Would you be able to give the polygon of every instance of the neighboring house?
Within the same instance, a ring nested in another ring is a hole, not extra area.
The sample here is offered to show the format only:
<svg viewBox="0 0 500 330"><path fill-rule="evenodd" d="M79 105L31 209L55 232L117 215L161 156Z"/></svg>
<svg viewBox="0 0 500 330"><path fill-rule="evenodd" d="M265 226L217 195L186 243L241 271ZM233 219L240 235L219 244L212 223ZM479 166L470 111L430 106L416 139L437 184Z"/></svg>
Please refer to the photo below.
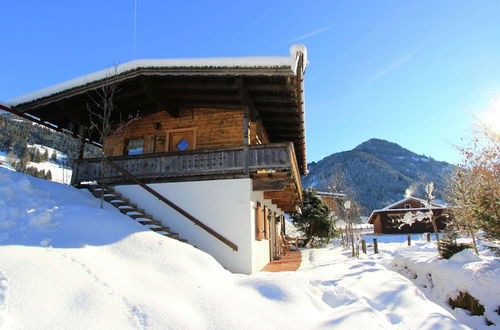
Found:
<svg viewBox="0 0 500 330"><path fill-rule="evenodd" d="M346 195L341 193L335 193L329 192L317 191L316 194L319 197L329 206L335 216L339 216L339 203L343 203L346 199Z"/></svg>
<svg viewBox="0 0 500 330"><path fill-rule="evenodd" d="M426 206L426 201L413 197L409 197L394 203L380 210L374 210L371 214L366 223L373 224L375 234L390 234L413 233L418 233L433 232L432 224L429 218L425 218L421 221L414 222L411 226L407 224L404 224L400 221L407 212L412 212L414 215L417 212L428 212L429 210ZM447 206L432 202L431 205L431 209L435 218L438 230L444 229L448 219Z"/></svg>
<svg viewBox="0 0 500 330"><path fill-rule="evenodd" d="M86 131L91 125L87 108L97 98L99 89L112 83L118 84L113 101L117 110L110 120L115 123L138 114L138 118L123 132L105 139L103 149L108 161L120 168L107 166L104 180L99 174L99 159L83 159L83 148L80 148L80 159L75 162L72 182L76 185L84 182L99 181L106 183L178 233L196 247L209 253L225 267L233 272L249 274L258 271L283 252L281 242L284 235L284 213L296 211L302 197L301 175L307 174L305 147L304 100L304 75L307 62L305 46L296 45L291 47L290 56L273 57L137 60L66 82L11 100L8 105L21 115L40 118L40 124L51 125L79 137L83 144L99 142L99 135ZM180 211L174 209L143 188L143 183L179 207ZM200 221L194 224L185 214Z"/></svg>

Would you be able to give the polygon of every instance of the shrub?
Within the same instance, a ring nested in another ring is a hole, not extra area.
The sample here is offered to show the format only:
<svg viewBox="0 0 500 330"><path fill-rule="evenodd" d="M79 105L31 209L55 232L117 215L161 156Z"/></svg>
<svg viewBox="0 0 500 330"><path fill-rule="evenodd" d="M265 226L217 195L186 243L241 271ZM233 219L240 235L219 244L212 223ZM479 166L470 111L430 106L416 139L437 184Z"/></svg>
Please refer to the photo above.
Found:
<svg viewBox="0 0 500 330"><path fill-rule="evenodd" d="M455 226L450 222L444 231L443 229L443 235L440 244L439 249L439 253L442 258L447 259L451 258L455 254L462 251L474 247L470 244L462 243L458 243L457 240L459 234Z"/></svg>

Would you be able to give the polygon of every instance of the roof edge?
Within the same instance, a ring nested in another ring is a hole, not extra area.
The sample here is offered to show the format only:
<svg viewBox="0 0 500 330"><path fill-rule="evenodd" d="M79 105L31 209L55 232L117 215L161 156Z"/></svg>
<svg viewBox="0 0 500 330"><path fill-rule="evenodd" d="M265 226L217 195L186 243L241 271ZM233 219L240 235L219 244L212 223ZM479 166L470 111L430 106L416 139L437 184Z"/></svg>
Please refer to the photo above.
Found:
<svg viewBox="0 0 500 330"><path fill-rule="evenodd" d="M224 68L224 74L229 75L253 74L247 69L273 69L261 74L272 75L297 75L298 68L304 73L307 62L307 51L305 46L301 44L293 44L290 49L290 56L258 56L236 57L190 58L164 59L139 59L120 64L98 71L18 96L4 102L4 105L11 107L16 107L20 105L32 102L90 84L105 80L113 76L119 76L137 71L148 71L155 70L159 72L174 74L186 73L187 75L191 74L204 75L216 75L219 70ZM301 58L303 65L299 64Z"/></svg>

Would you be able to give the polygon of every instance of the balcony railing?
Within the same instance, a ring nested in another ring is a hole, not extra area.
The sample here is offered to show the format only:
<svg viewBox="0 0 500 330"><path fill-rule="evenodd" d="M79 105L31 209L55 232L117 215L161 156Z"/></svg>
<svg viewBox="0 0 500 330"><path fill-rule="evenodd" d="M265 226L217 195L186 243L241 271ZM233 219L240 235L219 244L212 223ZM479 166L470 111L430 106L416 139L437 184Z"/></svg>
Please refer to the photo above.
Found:
<svg viewBox="0 0 500 330"><path fill-rule="evenodd" d="M154 153L130 156L121 156L107 157L107 160L116 164L144 182L179 181L194 179L236 177L244 177L256 172L287 172L300 184L298 168L292 143L274 143L272 144L243 146L214 149L186 151L182 152ZM126 183L126 179L116 170L108 166L104 166L104 176L101 175L101 158L88 158L75 161L72 182L76 184L88 181L100 180L109 183Z"/></svg>

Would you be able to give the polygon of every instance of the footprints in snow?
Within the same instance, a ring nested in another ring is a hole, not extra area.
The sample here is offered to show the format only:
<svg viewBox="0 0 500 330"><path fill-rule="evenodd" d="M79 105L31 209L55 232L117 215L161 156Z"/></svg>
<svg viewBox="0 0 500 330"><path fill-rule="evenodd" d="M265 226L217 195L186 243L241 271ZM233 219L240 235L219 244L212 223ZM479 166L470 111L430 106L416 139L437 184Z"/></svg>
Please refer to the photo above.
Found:
<svg viewBox="0 0 500 330"><path fill-rule="evenodd" d="M66 259L79 266L83 272L87 273L94 281L104 287L106 291L109 295L114 296L120 300L126 310L128 311L130 320L132 320L135 325L137 329L148 329L148 315L142 311L138 306L131 303L129 301L126 297L122 296L113 289L108 283L101 279L95 274L91 270L88 266L69 256L62 252L55 250L51 248L48 248L47 251L53 251L57 252L60 256ZM0 277L1 279L1 272Z"/></svg>
<svg viewBox="0 0 500 330"><path fill-rule="evenodd" d="M394 325L402 322L402 317L387 310L387 306L376 302L364 296L360 296L351 290L343 286L338 284L338 281L313 281L311 284L318 287L322 293L321 297L324 303L332 308L336 308L356 303L363 302L369 307L379 312L383 313L389 322Z"/></svg>

